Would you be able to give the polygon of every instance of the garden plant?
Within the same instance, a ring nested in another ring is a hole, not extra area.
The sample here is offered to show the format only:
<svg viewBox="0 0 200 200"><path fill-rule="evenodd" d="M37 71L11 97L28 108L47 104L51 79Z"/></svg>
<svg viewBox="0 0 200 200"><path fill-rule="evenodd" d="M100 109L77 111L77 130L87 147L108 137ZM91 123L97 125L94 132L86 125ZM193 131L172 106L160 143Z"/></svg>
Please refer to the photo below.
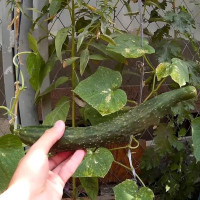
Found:
<svg viewBox="0 0 200 200"><path fill-rule="evenodd" d="M19 160L25 153L22 144L31 145L50 127L58 120L71 120L71 127L66 129L65 135L58 144L53 147L51 153L82 148L87 148L87 155L72 178L73 186L72 195L74 199L78 198L79 191L84 190L91 200L97 199L99 190L98 178L103 178L108 172L113 162L118 164L133 173L133 179L127 179L113 188L116 200L147 199L193 199L198 197L200 170L200 134L200 119L192 114L195 109L195 103L200 85L200 58L198 42L193 36L193 32L197 25L187 8L183 6L177 6L176 0L146 0L141 2L142 12L133 12L131 7L139 5L136 0L123 0L129 17L141 16L144 22L134 34L126 32L116 27L113 18L113 14L120 1L116 0L99 0L94 8L86 0L51 0L40 10L31 9L41 15L33 23L33 27L27 35L30 51L17 53L13 59L17 71L19 69L20 57L23 53L27 55L26 65L32 87L35 91L35 103L39 104L45 96L51 93L56 88L66 83L72 87L72 95L68 97L62 97L58 102L55 108L43 120L42 125L37 127L20 127L15 119L19 96L26 88L22 73L20 73L20 82L16 82L16 95L10 107L2 107L11 118L11 133L0 138L0 192L6 188ZM49 48L49 57L46 62L42 56L38 46L41 40L37 41L33 34L35 27L40 26L39 20L48 14L48 23L52 22L59 13L66 9L70 16L70 26L62 28L54 35L47 30L47 37L51 36L53 41ZM153 127L153 145L145 151L141 161L141 176L135 173L132 164L126 166L113 159L112 152L118 149L127 149L130 160L132 156L130 152L139 145L138 138L149 126ZM130 100L121 86L124 76L128 73L140 79L140 96L137 101ZM71 72L54 81L45 91L41 92L41 87L46 76L50 74L56 63ZM194 60L190 60L182 54L184 41L188 42L196 56ZM20 1L10 0L6 2L24 14L24 9ZM156 23L163 23L155 32L150 32L145 24ZM131 73L127 69L133 60L136 64L137 73ZM159 95L160 90L166 82L171 90ZM106 147L110 144L128 144L111 150ZM144 88L148 88L148 95L143 98L142 94ZM192 4L199 8L200 14L200 6L198 2L193 1ZM192 138L185 141L180 140L192 134ZM79 108L79 118L76 117L75 107ZM151 12L148 19L146 13L151 7ZM187 123L191 124L192 128L188 129ZM133 146L133 141L138 145ZM78 127L81 121L82 127Z"/></svg>

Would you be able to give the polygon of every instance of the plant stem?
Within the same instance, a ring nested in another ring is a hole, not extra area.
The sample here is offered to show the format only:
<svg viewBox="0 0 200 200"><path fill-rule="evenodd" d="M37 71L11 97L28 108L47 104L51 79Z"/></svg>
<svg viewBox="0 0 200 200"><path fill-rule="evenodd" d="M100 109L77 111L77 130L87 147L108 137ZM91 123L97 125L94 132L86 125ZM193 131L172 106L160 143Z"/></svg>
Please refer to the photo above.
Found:
<svg viewBox="0 0 200 200"><path fill-rule="evenodd" d="M72 42L71 53L71 57L74 57L75 55L75 42L76 44L75 39L75 0L72 0L71 16L72 28ZM75 127L75 94L72 90L72 127ZM75 67L75 62L73 62L72 65L72 87L74 90L75 86L75 71L76 65ZM73 191L72 198L75 200L76 198L76 180L73 176L72 180L73 184Z"/></svg>
<svg viewBox="0 0 200 200"><path fill-rule="evenodd" d="M145 54L144 57L144 58L147 63L152 70L155 71L154 67L153 66L150 62L146 56Z"/></svg>
<svg viewBox="0 0 200 200"><path fill-rule="evenodd" d="M144 101L145 102L156 92L158 91L161 86L166 80L166 78L164 78L158 85L156 88L157 89L152 90L152 91Z"/></svg>

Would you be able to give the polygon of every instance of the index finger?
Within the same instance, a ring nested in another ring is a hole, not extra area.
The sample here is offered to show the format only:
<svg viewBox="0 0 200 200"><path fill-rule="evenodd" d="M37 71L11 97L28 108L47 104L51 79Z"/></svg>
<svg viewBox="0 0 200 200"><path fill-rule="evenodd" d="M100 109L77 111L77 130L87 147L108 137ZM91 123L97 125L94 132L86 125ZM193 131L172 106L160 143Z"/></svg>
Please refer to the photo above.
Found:
<svg viewBox="0 0 200 200"><path fill-rule="evenodd" d="M32 146L29 151L30 152L35 151L33 150L38 150L42 151L46 154L48 154L52 146L63 136L65 129L65 125L63 121L59 120L60 121L57 121L51 129L46 130L44 134L39 138L37 142L33 145Z"/></svg>

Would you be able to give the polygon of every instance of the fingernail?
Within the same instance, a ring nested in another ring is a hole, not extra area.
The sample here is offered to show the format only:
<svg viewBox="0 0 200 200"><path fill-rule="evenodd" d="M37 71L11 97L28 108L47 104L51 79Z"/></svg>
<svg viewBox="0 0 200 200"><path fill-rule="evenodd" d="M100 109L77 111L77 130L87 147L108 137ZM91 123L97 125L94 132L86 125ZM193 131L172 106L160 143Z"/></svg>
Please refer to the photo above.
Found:
<svg viewBox="0 0 200 200"><path fill-rule="evenodd" d="M63 123L65 123L61 120L60 120L58 121L54 124L55 129L56 128L58 128L63 127Z"/></svg>

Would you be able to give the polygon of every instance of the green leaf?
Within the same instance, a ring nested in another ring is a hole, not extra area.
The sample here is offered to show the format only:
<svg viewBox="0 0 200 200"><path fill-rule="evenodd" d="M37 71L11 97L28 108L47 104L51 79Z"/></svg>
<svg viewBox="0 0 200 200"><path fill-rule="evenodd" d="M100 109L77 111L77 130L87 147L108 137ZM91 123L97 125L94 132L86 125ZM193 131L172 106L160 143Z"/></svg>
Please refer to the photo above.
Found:
<svg viewBox="0 0 200 200"><path fill-rule="evenodd" d="M88 31L87 30L85 31L78 36L77 46L77 50L78 52L85 38L88 34Z"/></svg>
<svg viewBox="0 0 200 200"><path fill-rule="evenodd" d="M161 79L166 77L170 75L170 65L172 64L168 63L160 63L156 69L156 73L158 81L162 80Z"/></svg>
<svg viewBox="0 0 200 200"><path fill-rule="evenodd" d="M78 95L86 102L94 108L103 116L113 113L120 110L120 109L124 107L127 101L127 97L125 92L123 90L119 89L117 89L121 86L122 80L121 74L119 72L103 67L99 67L95 73L89 77L79 83L79 85L75 88L74 92Z"/></svg>
<svg viewBox="0 0 200 200"><path fill-rule="evenodd" d="M157 68L156 69L156 73L158 80L158 81L165 77L170 76L174 81L180 85L180 87L186 85L187 82L189 82L189 75L188 66L187 62L184 61L177 58L174 58L173 57L171 65L170 63L163 63L159 64Z"/></svg>
<svg viewBox="0 0 200 200"><path fill-rule="evenodd" d="M40 99L41 98L48 94L58 87L62 84L66 83L69 79L67 78L69 77L59 77L56 81L56 82L50 85L45 91L40 94L38 98Z"/></svg>
<svg viewBox="0 0 200 200"><path fill-rule="evenodd" d="M101 115L98 111L91 107L92 106L87 105L87 106L83 108L83 116L85 120L89 120L92 125L96 125L100 123L102 123L113 119L118 116L119 116L124 113L128 111L122 110L121 110L112 114L104 116Z"/></svg>
<svg viewBox="0 0 200 200"><path fill-rule="evenodd" d="M109 36L107 35L100 35L100 38L105 41L113 45L116 45L115 41Z"/></svg>
<svg viewBox="0 0 200 200"><path fill-rule="evenodd" d="M81 185L82 185L89 198L92 200L96 200L98 195L98 188L99 190L98 183L98 178L94 177L93 178L89 177L83 177L85 178L80 178Z"/></svg>
<svg viewBox="0 0 200 200"><path fill-rule="evenodd" d="M18 163L20 160L24 155L24 151L22 145L22 143L17 136L10 134L3 136L0 139L0 181L0 193L7 189L9 183L18 164Z"/></svg>
<svg viewBox="0 0 200 200"><path fill-rule="evenodd" d="M193 120L192 121L192 138L194 153L195 159L196 157L197 162L200 161L200 117L197 118Z"/></svg>
<svg viewBox="0 0 200 200"><path fill-rule="evenodd" d="M43 122L43 125L47 125L50 126L54 125L55 122L59 120L61 120L65 122L69 111L70 105L69 100L65 96L61 98L57 104L54 110L52 111L48 114Z"/></svg>
<svg viewBox="0 0 200 200"><path fill-rule="evenodd" d="M184 33L186 32L190 33L191 31L195 26L195 22L193 18L185 8L184 10L182 6L182 8L179 12L170 11L166 12L165 17L164 15L164 20L169 23L170 23L172 27L173 25L173 29L182 32L180 33Z"/></svg>
<svg viewBox="0 0 200 200"><path fill-rule="evenodd" d="M143 41L143 45L142 47L142 42L140 37L128 34L122 34L113 39L115 40L116 45L111 45L110 43L107 47L107 50L110 51L121 54L122 55L126 58L137 58L142 56L146 54L150 54L155 53L155 51L153 47L152 47L148 44L148 40L144 39Z"/></svg>
<svg viewBox="0 0 200 200"><path fill-rule="evenodd" d="M68 58L64 60L66 65L66 66L70 66L72 64L78 59L80 58L78 57L70 57L72 58Z"/></svg>
<svg viewBox="0 0 200 200"><path fill-rule="evenodd" d="M86 49L81 52L80 59L80 74L83 75L83 73L84 73L88 63L89 59L89 51L87 47Z"/></svg>
<svg viewBox="0 0 200 200"><path fill-rule="evenodd" d="M29 48L32 50L34 50L32 51L36 53L39 52L38 45L36 39L29 33L28 32L28 36Z"/></svg>
<svg viewBox="0 0 200 200"><path fill-rule="evenodd" d="M55 40L55 44L57 56L62 63L62 47L64 43L65 42L67 37L70 30L70 29L68 26L67 28L63 28L59 30L56 36Z"/></svg>
<svg viewBox="0 0 200 200"><path fill-rule="evenodd" d="M89 58L90 60L94 60L101 61L109 59L108 58L100 54L92 54L94 55L90 55Z"/></svg>
<svg viewBox="0 0 200 200"><path fill-rule="evenodd" d="M91 43L91 46L97 49L101 52L106 56L109 58L113 59L121 63L125 63L125 61L126 59L120 54L113 52L109 52L111 51L106 50L107 46L103 44L99 43Z"/></svg>
<svg viewBox="0 0 200 200"><path fill-rule="evenodd" d="M145 0L145 5L152 6L154 6L158 8L159 9L161 9L160 2L157 0L147 0L146 2Z"/></svg>
<svg viewBox="0 0 200 200"><path fill-rule="evenodd" d="M163 38L168 36L169 34L170 26L171 25L167 24L161 28L156 30L154 33L153 38L152 36L152 40L155 44L156 41L161 41Z"/></svg>
<svg viewBox="0 0 200 200"><path fill-rule="evenodd" d="M166 62L170 62L172 58L182 58L182 50L180 46L177 42L178 41L172 40L166 40L162 39L161 41L157 41L159 42L155 45L157 46L156 49L156 54L158 55L158 59L159 63Z"/></svg>
<svg viewBox="0 0 200 200"><path fill-rule="evenodd" d="M101 177L103 178L108 172L111 166L114 159L112 153L107 149L103 148L99 148L94 152L88 148L86 157L84 158L81 164L73 176L76 177Z"/></svg>
<svg viewBox="0 0 200 200"><path fill-rule="evenodd" d="M173 58L172 61L171 67L171 71L170 75L173 80L181 86L186 85L187 82L189 82L189 74L188 70L187 63L182 60L181 60L177 58Z"/></svg>
<svg viewBox="0 0 200 200"><path fill-rule="evenodd" d="M64 5L63 5L65 1L61 0L52 0L50 4L49 11L50 16L52 16L56 14L61 10L59 9L62 9Z"/></svg>
<svg viewBox="0 0 200 200"><path fill-rule="evenodd" d="M138 190L138 187L134 181L131 180L127 180L123 182L114 187L115 199L116 200L149 200L153 200L154 196L153 191L146 187L143 187Z"/></svg>
<svg viewBox="0 0 200 200"><path fill-rule="evenodd" d="M30 77L29 81L34 90L36 91L40 88L42 84L41 73L40 73L42 68L44 68L45 64L44 60L43 59L38 52L37 54L33 53L32 53L28 55L26 62L27 69L28 73L30 76Z"/></svg>

